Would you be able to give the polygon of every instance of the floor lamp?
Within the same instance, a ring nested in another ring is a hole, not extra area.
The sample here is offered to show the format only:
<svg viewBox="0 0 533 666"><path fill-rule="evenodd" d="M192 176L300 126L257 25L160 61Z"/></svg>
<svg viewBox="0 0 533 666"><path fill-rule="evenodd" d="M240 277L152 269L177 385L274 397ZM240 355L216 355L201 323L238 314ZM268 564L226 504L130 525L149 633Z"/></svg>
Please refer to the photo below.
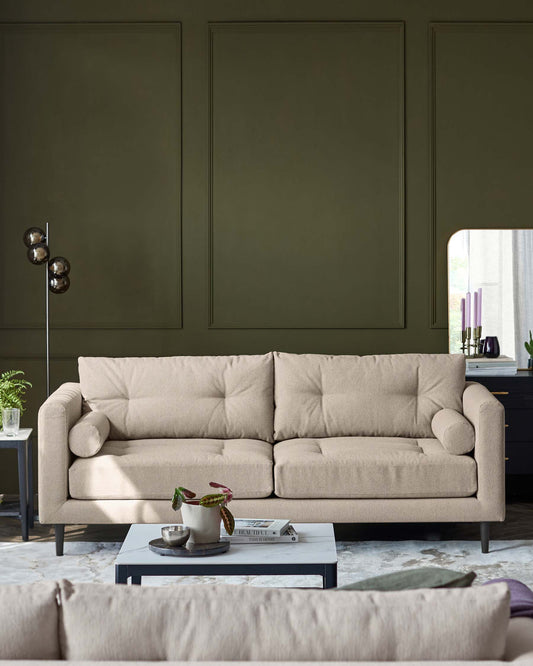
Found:
<svg viewBox="0 0 533 666"><path fill-rule="evenodd" d="M70 285L70 280L68 275L70 271L70 262L60 255L50 259L49 240L49 226L47 222L44 230L37 227L32 227L26 230L23 237L24 243L28 249L27 254L28 260L35 265L47 264L47 269L45 273L45 319L46 341L46 397L50 396L50 346L49 323L49 292L56 294L66 293Z"/></svg>

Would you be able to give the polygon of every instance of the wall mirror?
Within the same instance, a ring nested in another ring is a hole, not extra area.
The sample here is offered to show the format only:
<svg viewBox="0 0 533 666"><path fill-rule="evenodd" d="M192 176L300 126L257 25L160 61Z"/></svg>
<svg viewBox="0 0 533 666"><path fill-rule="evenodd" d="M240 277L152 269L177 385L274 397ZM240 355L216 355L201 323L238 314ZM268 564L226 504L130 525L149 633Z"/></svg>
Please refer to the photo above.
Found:
<svg viewBox="0 0 533 666"><path fill-rule="evenodd" d="M448 245L448 286L449 350L454 353L461 352L462 340L461 334L462 324L461 299L466 298L466 293L471 293L471 326L474 327L474 294L481 289L481 337L498 336L501 354L516 360L519 368L527 368L529 356L523 344L529 338L529 330L533 330L533 229L467 229L456 232L450 239Z"/></svg>

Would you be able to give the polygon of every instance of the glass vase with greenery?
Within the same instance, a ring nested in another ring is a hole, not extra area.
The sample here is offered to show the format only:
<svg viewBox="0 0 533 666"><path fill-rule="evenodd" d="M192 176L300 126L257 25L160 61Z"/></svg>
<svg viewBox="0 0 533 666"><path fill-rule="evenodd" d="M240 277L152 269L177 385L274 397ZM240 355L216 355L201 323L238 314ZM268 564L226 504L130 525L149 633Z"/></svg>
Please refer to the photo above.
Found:
<svg viewBox="0 0 533 666"><path fill-rule="evenodd" d="M27 389L33 387L30 382L22 378L25 373L21 370L10 370L3 372L0 376L0 426L2 426L2 409L14 408L19 409L22 415L24 409L24 396Z"/></svg>

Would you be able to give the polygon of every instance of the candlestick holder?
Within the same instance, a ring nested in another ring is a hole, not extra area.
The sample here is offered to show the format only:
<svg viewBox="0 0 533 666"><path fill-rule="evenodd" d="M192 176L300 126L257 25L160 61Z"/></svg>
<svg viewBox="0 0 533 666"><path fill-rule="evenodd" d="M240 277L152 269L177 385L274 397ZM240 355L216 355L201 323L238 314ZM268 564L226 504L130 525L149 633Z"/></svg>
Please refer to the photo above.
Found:
<svg viewBox="0 0 533 666"><path fill-rule="evenodd" d="M479 351L482 330L482 326L477 326L472 329L472 327L466 327L466 329L461 331L461 349L466 358L479 358L483 356Z"/></svg>
<svg viewBox="0 0 533 666"><path fill-rule="evenodd" d="M481 325L474 328L474 342L473 357L476 358L483 356L483 354L479 351L481 336L482 329Z"/></svg>
<svg viewBox="0 0 533 666"><path fill-rule="evenodd" d="M467 331L466 329L461 331L461 339L462 343L461 348L462 352L464 355L468 355L467 336Z"/></svg>

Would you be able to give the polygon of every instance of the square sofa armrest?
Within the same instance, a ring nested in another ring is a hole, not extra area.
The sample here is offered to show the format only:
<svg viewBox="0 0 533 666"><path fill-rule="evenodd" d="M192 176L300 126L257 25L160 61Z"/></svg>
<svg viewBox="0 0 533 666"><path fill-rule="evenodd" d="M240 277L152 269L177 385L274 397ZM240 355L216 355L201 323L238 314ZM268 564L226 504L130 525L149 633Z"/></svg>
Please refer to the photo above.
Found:
<svg viewBox="0 0 533 666"><path fill-rule="evenodd" d="M68 498L68 471L71 455L69 450L68 441L69 432L74 423L82 416L82 396L79 384L75 383L65 383L49 396L39 409L38 422L38 463L39 511L40 521L44 523L54 523L54 514Z"/></svg>
<svg viewBox="0 0 533 666"><path fill-rule="evenodd" d="M466 386L463 396L463 415L473 424L475 431L475 442L474 455L478 470L478 489L477 496L480 501L490 507L490 511L499 517L490 520L503 520L505 515L505 415L504 408L500 401L494 397L486 387L476 382L466 382Z"/></svg>

